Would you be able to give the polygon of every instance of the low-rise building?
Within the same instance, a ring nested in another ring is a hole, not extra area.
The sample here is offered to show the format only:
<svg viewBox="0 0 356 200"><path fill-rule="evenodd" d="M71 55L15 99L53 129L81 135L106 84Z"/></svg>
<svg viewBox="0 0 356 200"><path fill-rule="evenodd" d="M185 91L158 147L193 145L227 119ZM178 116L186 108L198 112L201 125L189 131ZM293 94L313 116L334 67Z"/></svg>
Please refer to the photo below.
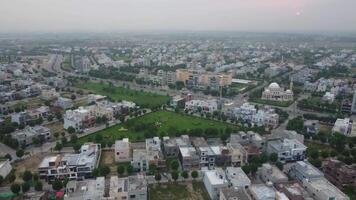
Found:
<svg viewBox="0 0 356 200"><path fill-rule="evenodd" d="M347 165L339 160L329 159L323 167L325 175L325 176L330 182L340 188L343 188L344 186L356 184L356 165Z"/></svg>
<svg viewBox="0 0 356 200"><path fill-rule="evenodd" d="M250 188L249 189L250 193L252 197L252 199L257 200L275 200L276 198L276 191L272 185L258 184L252 184Z"/></svg>
<svg viewBox="0 0 356 200"><path fill-rule="evenodd" d="M10 175L11 170L12 172L12 167L9 160L0 160L0 176L3 176L1 177L6 178L9 173Z"/></svg>
<svg viewBox="0 0 356 200"><path fill-rule="evenodd" d="M264 126L268 128L274 128L278 127L279 123L279 115L276 113L275 113L274 109L261 109L256 113L257 114L253 116L252 123L257 126Z"/></svg>
<svg viewBox="0 0 356 200"><path fill-rule="evenodd" d="M65 110L73 107L73 100L68 98L60 97L59 97L55 103L54 105L61 108Z"/></svg>
<svg viewBox="0 0 356 200"><path fill-rule="evenodd" d="M295 163L289 168L288 173L290 177L295 179L299 181L303 181L303 179L313 180L314 179L319 179L324 176L322 172L320 171L315 167L309 163L304 161L299 161Z"/></svg>
<svg viewBox="0 0 356 200"><path fill-rule="evenodd" d="M200 164L200 157L195 148L193 147L179 147L179 158L183 169L186 170L196 169L199 168Z"/></svg>
<svg viewBox="0 0 356 200"><path fill-rule="evenodd" d="M246 190L242 188L240 189L228 188L224 188L220 190L219 200L252 200L250 196L248 194Z"/></svg>
<svg viewBox="0 0 356 200"><path fill-rule="evenodd" d="M178 157L179 153L179 147L187 147L191 146L191 142L188 135L182 135L182 136L174 138L170 138L166 136L164 137L163 138L163 152L165 157L168 158L173 158Z"/></svg>
<svg viewBox="0 0 356 200"><path fill-rule="evenodd" d="M115 162L127 162L131 161L132 156L131 155L131 146L128 138L123 138L125 139L115 141L114 152L115 150Z"/></svg>
<svg viewBox="0 0 356 200"><path fill-rule="evenodd" d="M142 175L139 175L135 176L130 176L128 179L128 184L129 182L128 189L128 199L131 200L146 200L148 199L147 190L148 190L147 186L147 182L144 176Z"/></svg>
<svg viewBox="0 0 356 200"><path fill-rule="evenodd" d="M212 200L219 200L220 189L227 188L228 186L228 182L225 176L225 175L224 171L220 168L215 169L217 170L209 170L204 172L203 182L208 193L211 199Z"/></svg>
<svg viewBox="0 0 356 200"><path fill-rule="evenodd" d="M346 118L342 119L338 119L336 120L334 125L332 129L333 134L334 133L338 133L342 134L346 136L350 136L351 134L352 123L349 118Z"/></svg>
<svg viewBox="0 0 356 200"><path fill-rule="evenodd" d="M267 142L267 154L277 153L276 154L278 155L278 160L281 162L300 161L305 159L306 157L306 151L307 147L296 139L278 139L276 140L272 140Z"/></svg>
<svg viewBox="0 0 356 200"><path fill-rule="evenodd" d="M49 128L42 126L40 126L38 125L33 127L27 126L25 129L21 130L11 133L12 138L16 139L19 143L19 144L27 146L37 142L40 143L42 143L51 139L51 132Z"/></svg>
<svg viewBox="0 0 356 200"><path fill-rule="evenodd" d="M304 179L302 182L304 187L311 195L315 200L329 200L333 199L334 200L350 200L350 198L340 190L324 178L320 178L318 179Z"/></svg>
<svg viewBox="0 0 356 200"><path fill-rule="evenodd" d="M133 167L135 171L144 172L149 170L149 162L147 153L146 149L133 149L133 154L131 164Z"/></svg>
<svg viewBox="0 0 356 200"><path fill-rule="evenodd" d="M291 200L313 200L310 195L304 188L301 182L297 181L294 181L286 183L275 184L276 189L281 192L282 192Z"/></svg>
<svg viewBox="0 0 356 200"><path fill-rule="evenodd" d="M268 163L264 163L258 170L258 173L261 179L266 183L271 182L275 184L276 183L281 183L286 182L288 181L288 177L280 170L275 166Z"/></svg>
<svg viewBox="0 0 356 200"><path fill-rule="evenodd" d="M229 182L229 185L234 188L244 188L246 189L250 187L251 183L250 179L248 177L243 170L239 167L227 167L225 173L226 171L226 177Z"/></svg>
<svg viewBox="0 0 356 200"><path fill-rule="evenodd" d="M104 198L105 190L105 177L98 177L94 180L89 179L80 181L74 180L69 181L66 186L64 199L67 200L87 200L91 199L96 200L100 200Z"/></svg>

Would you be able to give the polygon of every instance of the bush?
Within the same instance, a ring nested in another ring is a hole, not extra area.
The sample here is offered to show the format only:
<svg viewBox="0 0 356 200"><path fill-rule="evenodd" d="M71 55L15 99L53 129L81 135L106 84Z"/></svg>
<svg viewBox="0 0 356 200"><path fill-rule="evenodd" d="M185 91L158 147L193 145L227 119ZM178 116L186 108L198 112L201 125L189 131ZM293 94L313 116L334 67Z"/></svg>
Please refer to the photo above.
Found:
<svg viewBox="0 0 356 200"><path fill-rule="evenodd" d="M33 177L31 172L27 170L23 173L22 179L26 182L32 180L32 176Z"/></svg>
<svg viewBox="0 0 356 200"><path fill-rule="evenodd" d="M15 194L19 194L19 193L21 189L20 185L16 183L12 184L10 188L13 193Z"/></svg>
<svg viewBox="0 0 356 200"><path fill-rule="evenodd" d="M196 177L197 179L199 175L197 171L195 171L195 170L191 172L191 177L195 179Z"/></svg>
<svg viewBox="0 0 356 200"><path fill-rule="evenodd" d="M22 192L25 193L28 191L29 191L30 187L30 184L28 182L24 182L24 184L23 182L21 186L22 188Z"/></svg>
<svg viewBox="0 0 356 200"><path fill-rule="evenodd" d="M22 149L20 149L16 151L16 156L20 158L23 157L24 153L24 150Z"/></svg>
<svg viewBox="0 0 356 200"><path fill-rule="evenodd" d="M43 185L41 181L36 181L34 187L36 191L42 191L43 187Z"/></svg>
<svg viewBox="0 0 356 200"><path fill-rule="evenodd" d="M117 168L117 173L120 175L124 174L125 170L124 166L123 165L119 165Z"/></svg>
<svg viewBox="0 0 356 200"><path fill-rule="evenodd" d="M187 171L183 171L181 174L181 176L185 179L187 179L189 175Z"/></svg>

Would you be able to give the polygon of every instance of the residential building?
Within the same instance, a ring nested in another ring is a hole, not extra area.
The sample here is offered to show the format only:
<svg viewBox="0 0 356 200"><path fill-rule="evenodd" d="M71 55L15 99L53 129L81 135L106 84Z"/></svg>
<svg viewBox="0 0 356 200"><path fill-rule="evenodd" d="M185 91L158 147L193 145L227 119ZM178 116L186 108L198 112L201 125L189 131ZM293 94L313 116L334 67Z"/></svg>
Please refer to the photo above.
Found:
<svg viewBox="0 0 356 200"><path fill-rule="evenodd" d="M246 152L242 145L238 144L229 143L225 146L228 148L231 158L231 166L235 167L239 167L245 165L247 159L246 156Z"/></svg>
<svg viewBox="0 0 356 200"><path fill-rule="evenodd" d="M109 198L114 199L122 200L123 199L129 199L128 196L128 190L129 182L128 177L122 178L117 177L119 176L111 176L110 179Z"/></svg>
<svg viewBox="0 0 356 200"><path fill-rule="evenodd" d="M318 134L320 129L320 125L318 120L307 120L304 122L304 126L308 135L313 136L314 136Z"/></svg>
<svg viewBox="0 0 356 200"><path fill-rule="evenodd" d="M265 110L261 109L256 113L257 114L253 116L252 123L257 126L264 126L268 128L277 128L279 124L279 115L276 113L275 113L274 109L267 109Z"/></svg>
<svg viewBox="0 0 356 200"><path fill-rule="evenodd" d="M131 161L132 156L131 155L131 145L128 138L123 138L125 139L115 141L114 152L115 150L115 162L127 162Z"/></svg>
<svg viewBox="0 0 356 200"><path fill-rule="evenodd" d="M351 111L352 114L356 114L356 91L355 89L353 96L352 104Z"/></svg>
<svg viewBox="0 0 356 200"><path fill-rule="evenodd" d="M200 164L200 157L195 148L193 147L179 147L179 158L183 169L186 170L190 170L199 168Z"/></svg>
<svg viewBox="0 0 356 200"><path fill-rule="evenodd" d="M69 99L70 98L59 97L58 98L54 105L61 108L65 110L73 107L73 100Z"/></svg>
<svg viewBox="0 0 356 200"><path fill-rule="evenodd" d="M182 136L174 138L170 138L166 136L164 137L163 138L163 152L165 157L168 158L173 158L178 157L179 153L179 147L187 147L191 146L191 143L188 135L182 135Z"/></svg>
<svg viewBox="0 0 356 200"><path fill-rule="evenodd" d="M334 94L330 92L326 92L322 98L322 100L328 102L329 103L333 103L335 99L335 94Z"/></svg>
<svg viewBox="0 0 356 200"><path fill-rule="evenodd" d="M280 170L274 165L272 165L268 163L264 163L258 170L259 177L266 183L271 182L275 184L276 183L281 183L286 182L288 181L288 177Z"/></svg>
<svg viewBox="0 0 356 200"><path fill-rule="evenodd" d="M42 161L38 168L38 173L40 178L44 178L48 181L51 181L55 179L61 179L68 178L71 180L83 179L85 178L92 177L92 171L98 166L100 158L101 153L101 149L100 144L87 143L81 146L80 153L76 154L69 154L50 156L45 157Z"/></svg>
<svg viewBox="0 0 356 200"><path fill-rule="evenodd" d="M52 89L46 90L42 90L41 93L41 98L45 100L52 100L56 99L60 96L58 92L56 92L56 91L53 87Z"/></svg>
<svg viewBox="0 0 356 200"><path fill-rule="evenodd" d="M220 190L228 187L228 182L225 176L225 175L224 171L220 168L216 168L218 169L204 171L203 180L203 182L208 193L211 199L212 200L219 200Z"/></svg>
<svg viewBox="0 0 356 200"><path fill-rule="evenodd" d="M0 160L0 176L3 176L1 177L6 178L11 171L12 171L12 167L10 161L11 160Z"/></svg>
<svg viewBox="0 0 356 200"><path fill-rule="evenodd" d="M276 83L272 83L263 91L262 95L262 99L266 100L277 101L293 101L293 93L291 89L286 90L285 92L283 88L282 88Z"/></svg>
<svg viewBox="0 0 356 200"><path fill-rule="evenodd" d="M241 106L233 109L233 111L232 111L235 118L238 119L248 122L251 122L254 116L256 115L257 111L257 110L254 105L252 105L248 103L245 103Z"/></svg>
<svg viewBox="0 0 356 200"><path fill-rule="evenodd" d="M64 200L99 200L103 199L105 191L105 177L98 177L94 180L89 179L80 181L74 180L70 180L67 184L65 189L65 193Z"/></svg>
<svg viewBox="0 0 356 200"><path fill-rule="evenodd" d="M239 167L227 167L225 173L226 173L226 177L229 183L229 187L230 186L236 189L237 188L244 188L246 189L250 187L251 183L250 179L248 177L243 170Z"/></svg>
<svg viewBox="0 0 356 200"><path fill-rule="evenodd" d="M284 162L297 161L304 160L306 157L306 151L307 147L296 139L278 139L276 140L272 140L267 142L267 154L271 155L269 154L275 153L278 155L278 159L280 162Z"/></svg>
<svg viewBox="0 0 356 200"><path fill-rule="evenodd" d="M259 134L252 131L249 131L246 133L242 131L241 131L237 134L231 134L230 137L230 143L234 144L238 143L242 145L247 145L251 144L261 149L265 146L265 138L261 137Z"/></svg>
<svg viewBox="0 0 356 200"><path fill-rule="evenodd" d="M328 181L324 178L320 178L318 179L304 179L302 182L304 187L311 195L315 200L350 200L350 198L335 186Z"/></svg>
<svg viewBox="0 0 356 200"><path fill-rule="evenodd" d="M295 163L288 169L288 173L290 177L295 179L299 181L303 181L303 179L307 179L310 180L315 179L319 179L324 176L322 172L320 171L315 167L309 163L304 161L299 161Z"/></svg>
<svg viewBox="0 0 356 200"><path fill-rule="evenodd" d="M347 165L339 160L329 159L323 167L325 175L325 176L330 182L340 188L343 188L344 186L356 184L356 165Z"/></svg>
<svg viewBox="0 0 356 200"><path fill-rule="evenodd" d="M212 113L217 110L218 110L218 104L216 100L190 100L192 101L187 101L185 104L185 109L190 111L197 112L203 112Z"/></svg>
<svg viewBox="0 0 356 200"><path fill-rule="evenodd" d="M342 134L346 136L350 136L351 135L351 131L352 123L350 119L350 118L339 119L339 117L335 122L334 127L333 125L332 132L334 133L338 133Z"/></svg>
<svg viewBox="0 0 356 200"><path fill-rule="evenodd" d="M147 182L144 176L142 175L137 175L135 176L129 176L128 179L128 200L147 200L148 198L148 194L147 190L148 190L147 186Z"/></svg>
<svg viewBox="0 0 356 200"><path fill-rule="evenodd" d="M154 165L158 168L158 169L163 170L166 168L166 161L164 158L161 147L161 141L159 137L152 137L154 138L150 138L146 139L146 144L147 158L150 166L151 164Z"/></svg>
<svg viewBox="0 0 356 200"><path fill-rule="evenodd" d="M249 189L250 193L252 197L252 199L257 200L275 200L276 198L276 191L273 187L272 185L258 184L252 184Z"/></svg>
<svg viewBox="0 0 356 200"><path fill-rule="evenodd" d="M240 189L228 188L224 188L220 190L219 200L252 200L250 196L248 194L246 190L242 188Z"/></svg>
<svg viewBox="0 0 356 200"><path fill-rule="evenodd" d="M297 181L293 181L291 182L275 184L275 188L279 191L283 193L291 200L313 200L310 195L304 188L301 182Z"/></svg>
<svg viewBox="0 0 356 200"><path fill-rule="evenodd" d="M34 143L34 140L37 140L39 143L47 141L51 139L51 132L49 128L42 126L37 125L33 127L28 126L26 127L22 130L16 131L12 133L11 134L12 138L16 139L19 143L19 144L27 146Z"/></svg>
<svg viewBox="0 0 356 200"><path fill-rule="evenodd" d="M147 153L146 149L133 149L133 154L131 164L133 167L135 171L144 172L149 170L149 162Z"/></svg>

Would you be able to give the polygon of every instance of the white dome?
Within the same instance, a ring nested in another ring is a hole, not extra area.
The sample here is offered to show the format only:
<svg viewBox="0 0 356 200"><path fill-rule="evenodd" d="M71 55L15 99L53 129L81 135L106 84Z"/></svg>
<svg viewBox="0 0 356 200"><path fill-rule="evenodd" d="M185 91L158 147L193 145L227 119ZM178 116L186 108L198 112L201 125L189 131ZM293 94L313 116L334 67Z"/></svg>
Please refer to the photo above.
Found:
<svg viewBox="0 0 356 200"><path fill-rule="evenodd" d="M270 84L269 87L270 88L280 88L280 86L276 83L274 82Z"/></svg>

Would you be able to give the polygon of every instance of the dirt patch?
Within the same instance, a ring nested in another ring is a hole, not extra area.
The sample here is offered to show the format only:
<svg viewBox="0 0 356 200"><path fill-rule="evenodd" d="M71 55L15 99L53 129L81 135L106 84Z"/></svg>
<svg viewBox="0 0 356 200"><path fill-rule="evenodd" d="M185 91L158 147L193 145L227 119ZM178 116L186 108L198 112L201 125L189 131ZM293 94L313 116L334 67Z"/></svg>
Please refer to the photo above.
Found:
<svg viewBox="0 0 356 200"><path fill-rule="evenodd" d="M22 180L21 176L25 170L28 170L34 173L37 173L37 169L39 165L42 161L46 154L36 154L24 159L16 162L15 164L14 162L13 168L15 169L16 181L17 181L21 182Z"/></svg>
<svg viewBox="0 0 356 200"><path fill-rule="evenodd" d="M108 150L103 150L101 154L100 165L101 166L105 165L110 167L110 175L117 175L117 166L115 162L114 153L114 151Z"/></svg>

